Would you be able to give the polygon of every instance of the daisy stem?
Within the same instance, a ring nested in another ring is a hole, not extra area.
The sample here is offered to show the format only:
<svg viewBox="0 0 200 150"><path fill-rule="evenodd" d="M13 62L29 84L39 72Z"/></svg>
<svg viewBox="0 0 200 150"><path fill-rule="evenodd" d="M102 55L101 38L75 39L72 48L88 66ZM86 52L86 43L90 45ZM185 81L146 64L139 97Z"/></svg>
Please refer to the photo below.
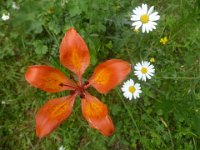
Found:
<svg viewBox="0 0 200 150"><path fill-rule="evenodd" d="M126 52L127 51L129 58L129 59L130 60L132 67L134 63L133 62L130 56L131 56L131 55L128 48L125 48Z"/></svg>
<svg viewBox="0 0 200 150"><path fill-rule="evenodd" d="M165 95L165 93L157 88L154 88L156 87L148 83L144 82L144 86L145 85L151 88L160 94ZM151 98L153 98L152 96Z"/></svg>
<svg viewBox="0 0 200 150"><path fill-rule="evenodd" d="M132 121L135 126L139 136L141 138L140 130L139 129L130 111L123 99L121 95L119 94L121 93L119 89L117 87L117 93L119 96L124 106L128 113L128 114L130 117Z"/></svg>
<svg viewBox="0 0 200 150"><path fill-rule="evenodd" d="M157 125L159 126L161 125L157 122L159 121L157 121L147 113L147 112L143 106L139 104L138 106L140 110L144 111L147 116Z"/></svg>
<svg viewBox="0 0 200 150"><path fill-rule="evenodd" d="M171 143L172 145L173 150L174 149L174 145L172 137L171 132L169 128L167 128L169 136L170 136Z"/></svg>

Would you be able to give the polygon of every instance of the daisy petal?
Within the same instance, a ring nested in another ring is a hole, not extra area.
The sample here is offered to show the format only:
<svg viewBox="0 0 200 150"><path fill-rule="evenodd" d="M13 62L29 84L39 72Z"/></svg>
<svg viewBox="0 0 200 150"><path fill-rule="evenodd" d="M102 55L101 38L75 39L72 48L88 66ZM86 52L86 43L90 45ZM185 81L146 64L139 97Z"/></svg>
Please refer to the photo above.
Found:
<svg viewBox="0 0 200 150"><path fill-rule="evenodd" d="M147 15L150 15L154 10L154 6L150 7L150 9L148 11Z"/></svg>
<svg viewBox="0 0 200 150"><path fill-rule="evenodd" d="M143 10L143 14L147 14L147 8L148 10L147 4L142 4L142 10L143 8L142 12Z"/></svg>
<svg viewBox="0 0 200 150"><path fill-rule="evenodd" d="M140 28L142 26L142 22L139 21L139 22L136 26L135 28L136 30Z"/></svg>
<svg viewBox="0 0 200 150"><path fill-rule="evenodd" d="M136 21L140 20L140 17L137 15L132 15L131 19L132 21Z"/></svg>

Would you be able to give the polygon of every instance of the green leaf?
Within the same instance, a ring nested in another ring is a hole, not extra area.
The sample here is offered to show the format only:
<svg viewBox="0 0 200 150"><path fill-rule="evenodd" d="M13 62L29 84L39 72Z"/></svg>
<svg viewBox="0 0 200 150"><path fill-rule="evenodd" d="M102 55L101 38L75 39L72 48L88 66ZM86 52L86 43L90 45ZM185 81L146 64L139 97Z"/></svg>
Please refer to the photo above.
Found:
<svg viewBox="0 0 200 150"><path fill-rule="evenodd" d="M48 47L45 45L43 45L42 41L38 40L39 41L35 41L33 45L34 45L35 49L35 53L38 55L45 55L48 51Z"/></svg>
<svg viewBox="0 0 200 150"><path fill-rule="evenodd" d="M113 44L111 40L105 45L108 49L112 49L113 48Z"/></svg>

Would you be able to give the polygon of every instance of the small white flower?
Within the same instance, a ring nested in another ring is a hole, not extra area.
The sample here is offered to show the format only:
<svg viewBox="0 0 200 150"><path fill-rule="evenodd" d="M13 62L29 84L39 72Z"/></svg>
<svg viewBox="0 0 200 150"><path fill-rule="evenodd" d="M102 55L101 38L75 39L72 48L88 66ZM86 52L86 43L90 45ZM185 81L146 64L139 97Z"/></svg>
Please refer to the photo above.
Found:
<svg viewBox="0 0 200 150"><path fill-rule="evenodd" d="M151 76L154 76L155 70L153 65L146 61L142 61L141 63L137 63L134 68L136 71L134 71L135 75L137 76L139 80L142 80L146 82L147 78L150 79L151 79Z"/></svg>
<svg viewBox="0 0 200 150"><path fill-rule="evenodd" d="M134 28L134 25L136 30L140 28L141 26L143 34L145 32L149 33L149 31L151 31L156 28L157 23L155 21L159 20L160 16L159 17L158 12L153 12L154 10L154 6L150 7L149 11L148 8L147 4L142 4L142 6L140 6L136 7L133 11L133 13L131 17L131 21L133 21L132 25Z"/></svg>
<svg viewBox="0 0 200 150"><path fill-rule="evenodd" d="M1 17L3 21L9 20L10 16L10 13L3 13L2 17Z"/></svg>
<svg viewBox="0 0 200 150"><path fill-rule="evenodd" d="M12 3L12 8L16 10L19 10L21 8L15 4L17 3L15 2Z"/></svg>
<svg viewBox="0 0 200 150"><path fill-rule="evenodd" d="M65 147L63 145L59 147L59 150L65 150Z"/></svg>
<svg viewBox="0 0 200 150"><path fill-rule="evenodd" d="M139 98L139 94L142 93L140 84L139 83L135 83L134 85L134 81L131 79L129 80L127 80L123 85L121 89L123 92L124 97L125 97L130 100L132 100L132 98L136 99Z"/></svg>

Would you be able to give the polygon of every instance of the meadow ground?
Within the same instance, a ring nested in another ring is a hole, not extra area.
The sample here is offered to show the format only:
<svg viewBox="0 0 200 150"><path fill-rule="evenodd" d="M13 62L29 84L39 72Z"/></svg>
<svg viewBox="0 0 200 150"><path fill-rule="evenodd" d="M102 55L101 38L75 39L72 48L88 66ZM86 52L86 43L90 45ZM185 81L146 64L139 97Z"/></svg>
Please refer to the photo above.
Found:
<svg viewBox="0 0 200 150"><path fill-rule="evenodd" d="M13 8L13 0L0 0L0 15L6 14L10 14L8 21L4 18L0 20L0 149L7 150L26 150L30 149L43 150L57 149L62 145L68 150L80 149L83 150L115 150L143 149L150 150L160 149L175 150L200 150L200 0L133 0L86 0L82 1L78 0L42 0L38 1L32 0L17 0ZM53 132L45 138L39 139L35 133L35 116L40 107L49 99L64 96L69 92L51 93L45 92L30 86L25 80L24 75L28 66L38 64L49 65L57 68L69 76L70 72L61 65L59 61L59 46L66 30L73 26L79 32L86 42L90 50L91 59L91 63L83 77L89 77L96 66L105 60L113 58L118 58L129 61L133 66L137 63L143 61L151 61L155 68L155 74L152 79L145 82L140 80L135 76L133 67L130 74L124 81L131 78L136 82L140 83L142 88L142 93L138 99L129 101L123 95L121 89L123 82L107 94L100 94L93 88L89 89L90 93L98 98L107 105L109 109L109 113L112 118L116 128L114 134L110 137L106 137L102 135L96 130L92 129L82 115L80 99L76 100L72 113L68 120L64 122ZM131 20L132 10L136 7L141 5L145 2L149 6L153 6L160 16L156 29L148 33L134 31ZM165 36L168 40L165 44L159 41Z"/></svg>

